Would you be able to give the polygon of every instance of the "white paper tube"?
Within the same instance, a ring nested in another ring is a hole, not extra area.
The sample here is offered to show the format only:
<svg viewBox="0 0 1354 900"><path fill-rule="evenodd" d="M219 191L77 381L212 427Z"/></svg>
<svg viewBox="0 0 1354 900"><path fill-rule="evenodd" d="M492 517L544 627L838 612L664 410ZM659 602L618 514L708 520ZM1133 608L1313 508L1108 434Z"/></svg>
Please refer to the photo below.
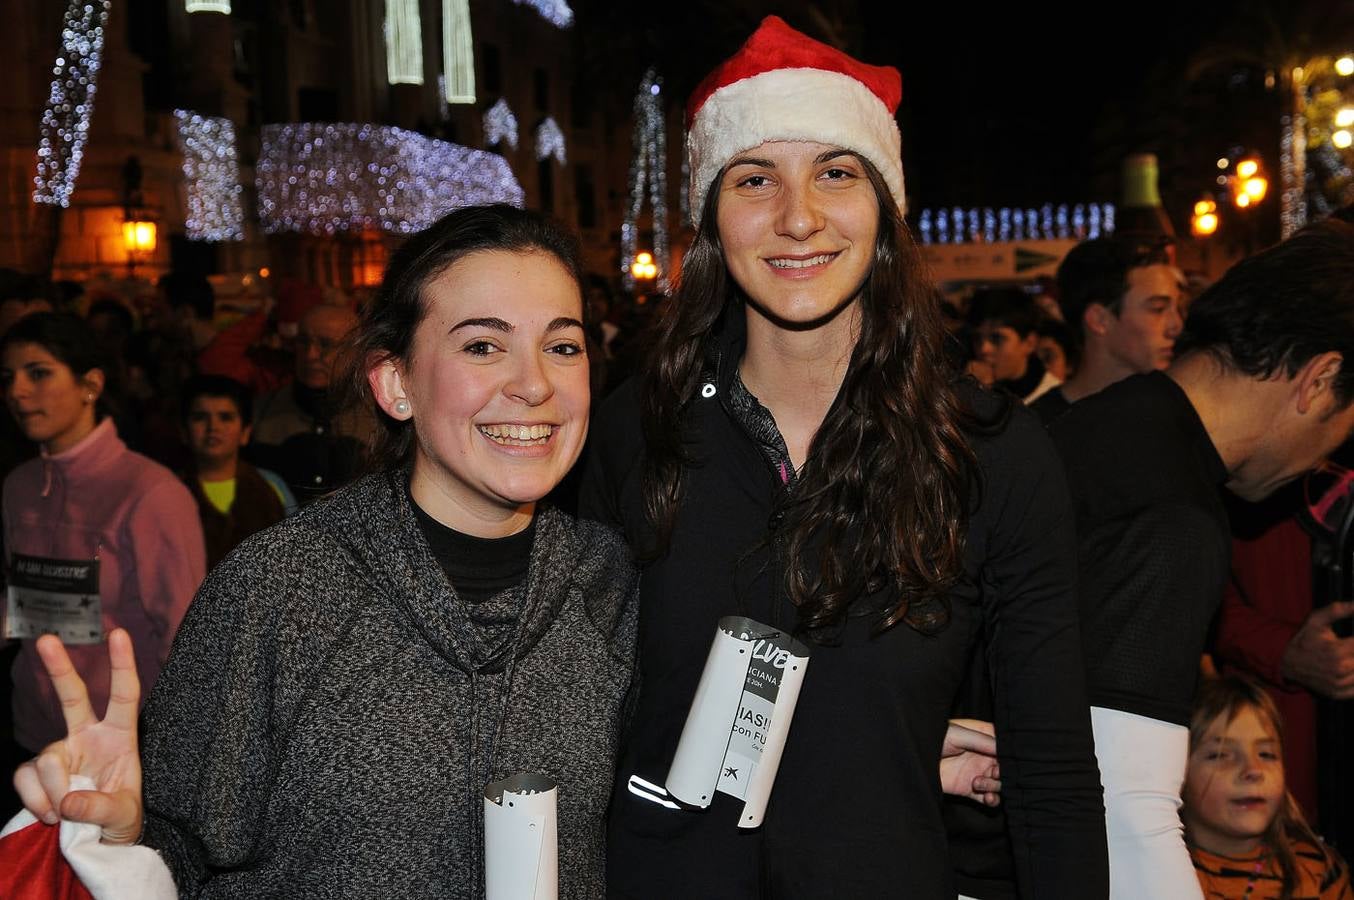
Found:
<svg viewBox="0 0 1354 900"><path fill-rule="evenodd" d="M520 773L488 785L484 793L485 835L485 872L486 900L558 900L557 784L549 778L534 774Z"/></svg>

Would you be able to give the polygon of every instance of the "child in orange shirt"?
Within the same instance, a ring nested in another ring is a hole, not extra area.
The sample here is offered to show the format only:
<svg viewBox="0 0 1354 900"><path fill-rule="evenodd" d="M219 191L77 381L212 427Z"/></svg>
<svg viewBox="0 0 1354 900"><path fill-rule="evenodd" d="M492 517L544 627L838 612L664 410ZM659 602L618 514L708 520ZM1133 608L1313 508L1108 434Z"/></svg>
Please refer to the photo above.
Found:
<svg viewBox="0 0 1354 900"><path fill-rule="evenodd" d="M1274 703L1260 686L1239 677L1208 680L1200 685L1190 726L1190 754L1184 789L1183 821L1193 861L1205 900L1354 900L1347 866L1333 849L1325 846L1306 823L1296 803L1285 789L1281 726Z"/></svg>

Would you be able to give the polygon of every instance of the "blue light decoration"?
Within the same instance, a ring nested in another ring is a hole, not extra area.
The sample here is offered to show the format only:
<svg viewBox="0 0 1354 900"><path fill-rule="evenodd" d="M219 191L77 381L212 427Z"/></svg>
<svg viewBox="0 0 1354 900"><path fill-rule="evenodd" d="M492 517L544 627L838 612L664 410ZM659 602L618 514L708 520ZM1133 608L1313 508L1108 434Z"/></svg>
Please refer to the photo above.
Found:
<svg viewBox="0 0 1354 900"><path fill-rule="evenodd" d="M240 180L234 125L229 119L202 116L188 110L174 110L177 144L182 154L187 206L185 229L189 240L214 241L235 241L244 239L243 189Z"/></svg>
<svg viewBox="0 0 1354 900"><path fill-rule="evenodd" d="M1069 239L1084 240L1112 234L1114 229L1114 206L1110 204L1078 204L1074 206L1045 204L1040 209L998 208L976 208L965 210L960 207L920 210L917 217L918 231L922 244L983 243L1035 240Z"/></svg>
<svg viewBox="0 0 1354 900"><path fill-rule="evenodd" d="M94 107L98 73L101 67L106 23L111 0L69 0L63 22L61 47L55 60L48 102L41 120L33 198L34 202L68 207L80 170Z"/></svg>
<svg viewBox="0 0 1354 900"><path fill-rule="evenodd" d="M565 0L513 0L519 5L525 5L532 8L548 21L560 28L567 28L572 24L574 16L570 7Z"/></svg>
<svg viewBox="0 0 1354 900"><path fill-rule="evenodd" d="M670 287L670 257L667 227L667 205L665 116L660 98L662 80L651 67L641 81L634 100L633 154L629 176L630 203L621 227L621 261L622 278L626 288L632 290L636 284L631 270L638 247L638 219L647 193L652 212L654 245L652 254L658 269L655 285L659 292L666 293Z"/></svg>
<svg viewBox="0 0 1354 900"><path fill-rule="evenodd" d="M325 235L348 230L378 229L399 234L417 232L456 208L493 203L524 204L524 194L502 155L468 148L395 127L347 123L290 123L262 126L261 151L256 167L260 218L265 232L301 231Z"/></svg>
<svg viewBox="0 0 1354 900"><path fill-rule="evenodd" d="M565 165L566 159L565 137L553 117L546 117L536 129L535 138L535 153L537 161L542 161L553 156L560 165Z"/></svg>
<svg viewBox="0 0 1354 900"><path fill-rule="evenodd" d="M505 98L501 98L484 113L482 120L486 146L492 147L500 143L506 143L511 149L516 150L518 146L518 123Z"/></svg>

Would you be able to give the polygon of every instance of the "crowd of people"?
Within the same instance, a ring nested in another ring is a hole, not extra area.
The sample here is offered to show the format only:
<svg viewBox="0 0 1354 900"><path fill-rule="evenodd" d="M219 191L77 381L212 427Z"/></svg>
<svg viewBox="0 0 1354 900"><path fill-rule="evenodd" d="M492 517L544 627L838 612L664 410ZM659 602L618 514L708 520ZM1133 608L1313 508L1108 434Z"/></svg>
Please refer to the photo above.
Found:
<svg viewBox="0 0 1354 900"><path fill-rule="evenodd" d="M559 785L559 896L570 898L1266 898L1338 900L1354 897L1345 863L1314 826L1326 813L1313 785L1314 716L1283 719L1294 695L1344 700L1354 693L1354 641L1335 630L1354 607L1282 588L1313 556L1289 530L1244 534L1232 521L1326 463L1354 432L1354 238L1354 224L1324 221L1240 263L1189 303L1168 243L1129 234L1087 241L1068 254L1045 301L1017 287L982 291L957 310L931 285L904 220L896 70L863 64L770 18L694 92L686 114L695 238L633 378L606 393L593 304L572 236L537 213L498 206L456 210L395 251L378 293L361 309L289 298L214 334L200 281L177 275L163 286L183 314L138 331L120 309L92 304L86 316L23 307L0 338L0 375L11 416L3 510L10 590L6 631L20 637L13 684L15 787L39 840L63 819L97 824L105 844L153 847L182 896L484 897L484 788L515 772L541 774ZM793 640L808 658L779 757L761 757L775 781L760 827L744 827L734 763L696 806L667 782L691 711L710 692L707 653L731 616L762 641ZM1305 505L1328 530L1351 479L1335 479ZM173 387L118 408L114 382Z"/></svg>

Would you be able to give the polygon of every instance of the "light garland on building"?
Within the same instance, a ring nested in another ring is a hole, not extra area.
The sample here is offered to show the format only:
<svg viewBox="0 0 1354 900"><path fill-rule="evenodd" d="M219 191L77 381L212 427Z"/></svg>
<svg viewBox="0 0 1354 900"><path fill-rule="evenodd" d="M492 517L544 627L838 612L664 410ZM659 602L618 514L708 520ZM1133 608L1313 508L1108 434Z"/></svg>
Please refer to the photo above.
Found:
<svg viewBox="0 0 1354 900"><path fill-rule="evenodd" d="M492 147L500 143L506 143L511 149L516 150L518 146L518 122L508 105L505 98L501 98L483 114L483 127L486 146Z"/></svg>
<svg viewBox="0 0 1354 900"><path fill-rule="evenodd" d="M399 128L366 124L292 123L261 128L262 148L256 167L260 215L265 232L298 231L329 234L345 230L379 229L402 234L418 231L456 208L500 202L522 207L525 195L504 159L496 154L445 142Z"/></svg>
<svg viewBox="0 0 1354 900"><path fill-rule="evenodd" d="M189 239L207 241L234 241L244 239L243 190L240 181L234 125L229 119L202 116L187 110L175 110L177 142L182 154L187 203L186 232Z"/></svg>
<svg viewBox="0 0 1354 900"><path fill-rule="evenodd" d="M531 7L547 20L558 27L563 28L569 27L573 21L573 13L566 0L514 0L519 5L525 5Z"/></svg>
<svg viewBox="0 0 1354 900"><path fill-rule="evenodd" d="M385 0L384 32L388 78L390 84L423 85L422 31L418 0Z"/></svg>
<svg viewBox="0 0 1354 900"><path fill-rule="evenodd" d="M1281 239L1285 239L1306 225L1307 217L1305 170L1306 120L1302 115L1284 115L1281 120L1280 151L1280 180L1282 187L1280 198Z"/></svg>
<svg viewBox="0 0 1354 900"><path fill-rule="evenodd" d="M552 156L563 166L566 162L566 155L565 138L558 125L552 117L548 117L536 128L535 139L535 153L538 161L542 161Z"/></svg>
<svg viewBox="0 0 1354 900"><path fill-rule="evenodd" d="M638 219L647 193L652 212L653 250L652 255L657 266L656 287L659 292L666 293L669 289L670 255L667 228L667 205L665 118L661 101L661 80L653 69L648 69L640 84L634 102L633 154L629 180L630 204L621 228L621 260L622 278L627 289L633 290L635 281L632 269L638 247Z"/></svg>
<svg viewBox="0 0 1354 900"><path fill-rule="evenodd" d="M1045 204L1039 209L986 208L965 210L959 207L921 210L916 224L923 244L943 244L986 243L1033 240L1074 239L1078 240L1093 239L1114 231L1114 208L1112 204L1077 204L1073 206Z"/></svg>
<svg viewBox="0 0 1354 900"><path fill-rule="evenodd" d="M185 0L185 8L187 13L198 13L202 12L219 13L228 15L232 12L230 0Z"/></svg>
<svg viewBox="0 0 1354 900"><path fill-rule="evenodd" d="M472 24L467 0L443 0L442 7L443 35L444 97L447 102L453 104L467 104L475 102L475 81Z"/></svg>
<svg viewBox="0 0 1354 900"><path fill-rule="evenodd" d="M33 201L68 207L81 166L94 106L98 72L101 66L106 22L111 0L71 0L64 17L61 48L55 60L48 102L41 119Z"/></svg>

